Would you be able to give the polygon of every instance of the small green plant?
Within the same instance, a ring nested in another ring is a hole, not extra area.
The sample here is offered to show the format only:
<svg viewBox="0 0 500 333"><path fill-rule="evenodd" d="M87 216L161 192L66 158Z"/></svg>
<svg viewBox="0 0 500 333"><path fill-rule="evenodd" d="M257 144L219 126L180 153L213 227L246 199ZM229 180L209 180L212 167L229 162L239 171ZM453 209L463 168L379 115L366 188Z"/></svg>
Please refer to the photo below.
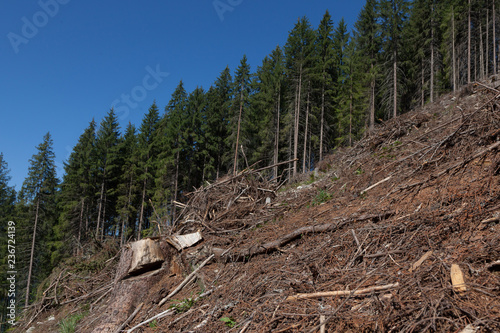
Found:
<svg viewBox="0 0 500 333"><path fill-rule="evenodd" d="M76 329L78 322L86 315L82 313L78 313L80 314L75 314L64 319L59 323L59 333L74 333Z"/></svg>
<svg viewBox="0 0 500 333"><path fill-rule="evenodd" d="M355 173L356 175L360 175L363 174L363 170L361 168L357 168L359 169L356 169Z"/></svg>
<svg viewBox="0 0 500 333"><path fill-rule="evenodd" d="M156 319L154 320L153 321L149 323L149 327L152 328L157 328L157 321Z"/></svg>
<svg viewBox="0 0 500 333"><path fill-rule="evenodd" d="M169 309L170 308L174 308L177 313L181 313L185 312L191 308L196 302L197 301L193 298L187 298L183 300L173 300L177 303L170 305Z"/></svg>
<svg viewBox="0 0 500 333"><path fill-rule="evenodd" d="M322 189L322 191L321 189L313 200L311 204L313 205L311 206L316 206L329 200L332 198L332 195L326 191Z"/></svg>
<svg viewBox="0 0 500 333"><path fill-rule="evenodd" d="M224 322L227 327L232 328L236 326L236 321L231 317L223 317L219 319L221 320L220 321Z"/></svg>

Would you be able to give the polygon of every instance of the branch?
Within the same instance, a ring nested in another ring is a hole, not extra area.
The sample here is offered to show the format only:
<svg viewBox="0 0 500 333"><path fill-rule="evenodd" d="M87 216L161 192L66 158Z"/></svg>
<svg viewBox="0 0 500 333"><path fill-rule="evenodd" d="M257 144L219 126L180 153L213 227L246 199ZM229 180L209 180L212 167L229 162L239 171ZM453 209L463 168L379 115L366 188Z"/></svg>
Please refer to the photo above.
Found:
<svg viewBox="0 0 500 333"><path fill-rule="evenodd" d="M359 295L368 294L375 291L381 291L395 288L399 287L399 283L398 282L382 286L375 286L363 289L359 289L354 291L349 290L331 291L327 292L307 293L301 293L294 295L296 296L291 296L287 297L286 301L295 301L303 299L308 299L326 297L340 296Z"/></svg>

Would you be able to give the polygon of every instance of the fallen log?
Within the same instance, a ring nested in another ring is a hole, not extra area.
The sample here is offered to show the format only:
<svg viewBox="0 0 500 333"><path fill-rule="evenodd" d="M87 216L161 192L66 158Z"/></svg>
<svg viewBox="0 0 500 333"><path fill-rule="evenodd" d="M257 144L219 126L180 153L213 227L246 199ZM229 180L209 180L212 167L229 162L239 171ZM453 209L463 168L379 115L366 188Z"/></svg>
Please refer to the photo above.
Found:
<svg viewBox="0 0 500 333"><path fill-rule="evenodd" d="M279 239L269 242L259 246L251 247L247 249L236 251L228 251L223 249L215 248L212 249L213 253L218 257L228 262L231 261L247 261L252 257L258 255L272 252L277 250L284 245L306 234L319 233L331 231L335 230L348 223L356 221L361 221L374 219L375 220L380 220L385 219L393 215L392 211L380 214L368 214L357 217L353 217L349 219L342 219L338 222L302 227L295 230Z"/></svg>
<svg viewBox="0 0 500 333"><path fill-rule="evenodd" d="M351 291L351 290L330 291L326 292L308 293L299 293L293 296L286 297L286 301L295 301L303 299L309 299L325 297L344 296L357 295L361 295L368 294L373 292L391 289L399 287L399 283L397 281L396 283L380 286L375 286Z"/></svg>

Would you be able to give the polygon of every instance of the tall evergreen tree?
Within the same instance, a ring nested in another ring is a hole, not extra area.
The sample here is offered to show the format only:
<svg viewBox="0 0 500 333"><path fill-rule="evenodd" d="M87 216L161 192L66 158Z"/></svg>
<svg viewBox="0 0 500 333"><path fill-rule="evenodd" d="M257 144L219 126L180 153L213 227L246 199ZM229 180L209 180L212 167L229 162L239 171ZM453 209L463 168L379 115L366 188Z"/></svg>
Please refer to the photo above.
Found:
<svg viewBox="0 0 500 333"><path fill-rule="evenodd" d="M120 244L123 245L129 236L133 235L137 213L137 204L139 196L138 194L141 184L138 178L139 172L139 165L138 142L135 127L129 122L124 135L119 145L119 150L122 157L121 173L117 189L118 193L117 198L117 210L120 224L116 224L114 234L120 235Z"/></svg>
<svg viewBox="0 0 500 333"><path fill-rule="evenodd" d="M139 220L137 228L137 239L141 239L141 232L145 222L151 214L151 208L147 202L154 197L154 193L156 188L155 183L155 179L157 175L158 166L157 162L161 147L161 142L162 138L158 129L160 120L159 111L155 101L153 103L144 117L142 121L138 136L138 156L139 154L138 166L140 174L139 179L141 183L141 205L139 211Z"/></svg>
<svg viewBox="0 0 500 333"><path fill-rule="evenodd" d="M357 53L359 58L359 73L364 74L359 77L365 89L368 100L367 111L368 109L368 127L370 132L374 130L376 107L376 87L377 77L379 70L379 65L378 61L380 49L380 29L378 21L378 0L367 0L359 15L358 19L355 25L354 35Z"/></svg>
<svg viewBox="0 0 500 333"><path fill-rule="evenodd" d="M55 155L53 151L53 142L49 132L43 138L43 142L36 147L38 152L29 160L30 164L27 177L23 183L20 194L22 200L28 208L29 212L29 221L26 221L28 228L32 232L31 247L28 271L25 302L25 306L29 305L32 278L35 283L50 272L50 259L51 249L49 245L53 238L52 229L56 223L56 198L58 183L55 166Z"/></svg>
<svg viewBox="0 0 500 333"><path fill-rule="evenodd" d="M243 109L248 107L248 101L250 93L251 88L250 83L251 79L250 74L250 67L247 61L246 55L244 55L240 62L240 64L235 73L234 82L234 87L233 91L235 100L234 107L238 106L238 118L236 124L236 130L232 133L236 132L236 138L234 148L234 152L233 174L236 174L238 167L238 155L240 140L240 135L243 111Z"/></svg>
<svg viewBox="0 0 500 333"><path fill-rule="evenodd" d="M392 109L391 117L396 117L398 113L399 99L402 89L401 85L402 83L400 71L402 64L402 60L400 54L402 50L403 40L401 37L407 23L409 4L407 0L381 0L381 12L383 61L385 61L384 84L382 91L386 92L383 96L383 104L387 107Z"/></svg>
<svg viewBox="0 0 500 333"><path fill-rule="evenodd" d="M101 122L100 127L97 133L96 145L97 159L97 176L99 188L98 197L98 212L96 230L96 238L103 239L107 230L113 223L114 218L116 218L116 205L117 189L120 173L121 157L119 153L120 134L118 121L115 113L112 108Z"/></svg>
<svg viewBox="0 0 500 333"><path fill-rule="evenodd" d="M304 82L307 82L306 87L309 85L311 67L313 67L314 43L314 32L310 25L309 20L305 17L301 17L290 32L285 47L285 54L289 80L293 82L294 89L293 104L293 134L293 177L297 176L297 169L299 142L300 120L300 115L302 106Z"/></svg>
<svg viewBox="0 0 500 333"><path fill-rule="evenodd" d="M72 252L78 253L82 246L81 242L88 236L90 222L94 220L95 214L94 200L96 189L96 181L95 177L96 167L95 137L96 123L92 120L79 139L68 159L64 164L65 172L61 186L59 205L59 209L60 213L59 222L55 230L57 242L57 254L64 257ZM68 235L71 235L71 242L68 242Z"/></svg>

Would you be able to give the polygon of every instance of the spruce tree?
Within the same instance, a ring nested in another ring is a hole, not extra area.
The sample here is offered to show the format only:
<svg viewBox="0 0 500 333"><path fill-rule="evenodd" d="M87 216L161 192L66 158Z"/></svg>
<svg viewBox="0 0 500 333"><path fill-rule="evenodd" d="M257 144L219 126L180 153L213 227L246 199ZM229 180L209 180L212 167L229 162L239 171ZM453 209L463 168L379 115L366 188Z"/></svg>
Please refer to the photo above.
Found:
<svg viewBox="0 0 500 333"><path fill-rule="evenodd" d="M240 62L240 64L235 73L234 80L234 86L233 91L235 100L234 107L238 107L238 112L234 112L234 114L238 114L238 118L236 122L232 122L236 125L236 129L231 132L236 133L236 137L234 145L234 153L233 174L236 174L238 169L238 156L240 140L242 118L244 109L248 108L248 103L251 87L250 83L251 79L250 68L249 64L248 64L246 55L244 55ZM232 127L235 128L234 124Z"/></svg>
<svg viewBox="0 0 500 333"><path fill-rule="evenodd" d="M148 201L153 198L156 189L155 182L159 165L157 163L158 156L161 150L161 143L162 139L158 131L160 119L159 114L159 109L154 101L147 113L144 117L142 121L138 136L138 156L139 154L138 166L140 174L139 179L141 190L141 202L139 212L139 220L137 228L137 239L141 239L141 232L144 225L151 215L151 208Z"/></svg>
<svg viewBox="0 0 500 333"><path fill-rule="evenodd" d="M294 88L293 105L291 109L293 113L293 168L292 176L295 177L297 174L297 169L299 142L300 120L300 116L303 105L302 101L304 98L303 89L309 85L311 68L313 68L314 42L314 32L310 25L309 20L305 17L301 17L290 32L285 47L285 55L288 73L288 77L291 81Z"/></svg>
<svg viewBox="0 0 500 333"><path fill-rule="evenodd" d="M39 151L30 159L30 165L28 171L28 175L23 184L19 195L22 201L27 208L29 213L29 220L25 222L27 227L25 232L31 231L31 246L29 263L26 286L25 306L29 306L29 300L32 281L36 283L49 273L51 269L50 261L51 249L50 244L53 240L53 234L52 229L56 223L57 216L56 201L57 188L59 182L56 176L55 161L55 155L53 151L53 142L49 132L43 138L43 142L35 148Z"/></svg>
<svg viewBox="0 0 500 333"><path fill-rule="evenodd" d="M97 135L96 144L96 150L98 189L97 198L98 196L97 221L95 236L99 239L103 240L105 234L113 223L114 218L116 218L116 206L117 188L121 171L120 167L122 163L119 152L120 134L118 121L115 113L112 108L101 122Z"/></svg>
<svg viewBox="0 0 500 333"><path fill-rule="evenodd" d="M359 73L361 74L359 78L365 89L365 93L368 97L368 105L362 108L367 109L368 119L368 127L370 132L374 130L376 109L376 97L377 79L380 65L378 61L380 49L381 49L380 30L378 19L378 0L367 0L359 15L358 19L355 24L354 39L355 47L359 61Z"/></svg>

